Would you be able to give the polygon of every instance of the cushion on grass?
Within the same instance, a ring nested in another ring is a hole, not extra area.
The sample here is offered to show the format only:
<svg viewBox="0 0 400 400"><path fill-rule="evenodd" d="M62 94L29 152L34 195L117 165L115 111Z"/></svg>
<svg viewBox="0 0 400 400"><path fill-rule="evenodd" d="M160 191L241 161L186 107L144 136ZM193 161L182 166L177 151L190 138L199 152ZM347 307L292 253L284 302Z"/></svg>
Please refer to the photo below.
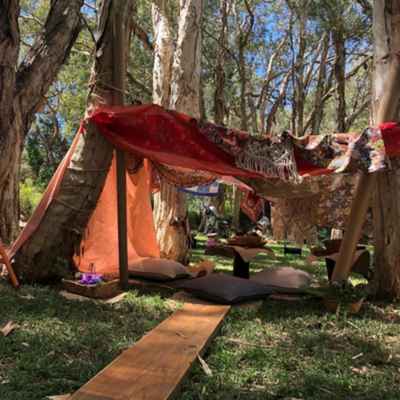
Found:
<svg viewBox="0 0 400 400"><path fill-rule="evenodd" d="M128 271L130 276L138 277L151 280L163 281L167 281L175 279L188 277L191 276L190 272L186 268L186 267L178 262L172 260L157 258L145 258L129 263L128 267Z"/></svg>
<svg viewBox="0 0 400 400"><path fill-rule="evenodd" d="M273 289L259 283L253 281L224 274L212 274L205 277L185 281L178 287L201 298L221 304L232 304L244 301L261 298L273 293Z"/></svg>
<svg viewBox="0 0 400 400"><path fill-rule="evenodd" d="M304 271L290 267L278 267L276 268L269 268L257 273L253 275L251 279L256 282L266 285L271 286L283 289L279 291L284 291L287 289L302 289L306 288L310 285L311 281L311 275Z"/></svg>

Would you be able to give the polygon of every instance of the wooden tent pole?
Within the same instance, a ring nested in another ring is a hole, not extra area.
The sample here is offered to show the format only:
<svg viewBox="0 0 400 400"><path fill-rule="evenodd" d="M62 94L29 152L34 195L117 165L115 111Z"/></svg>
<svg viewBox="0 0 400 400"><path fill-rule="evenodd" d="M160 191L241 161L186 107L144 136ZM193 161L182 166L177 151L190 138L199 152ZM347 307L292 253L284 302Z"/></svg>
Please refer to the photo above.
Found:
<svg viewBox="0 0 400 400"><path fill-rule="evenodd" d="M118 225L118 240L119 262L120 284L125 291L128 287L128 265L127 242L127 210L125 156L123 150L116 150L117 182L117 203ZM113 17L113 52L114 60L112 73L113 89L113 105L123 105L124 103L126 65L125 60L125 49L123 16L117 4L112 7Z"/></svg>
<svg viewBox="0 0 400 400"><path fill-rule="evenodd" d="M350 215L341 245L337 262L333 273L332 280L338 282L342 281L348 278L353 262L355 252L369 205L369 201L375 185L376 178L376 174L363 174L360 179L353 200ZM388 76L376 116L376 125L395 119L397 107L400 95L399 87L400 77L400 66L398 58L394 56Z"/></svg>
<svg viewBox="0 0 400 400"><path fill-rule="evenodd" d="M127 242L127 215L126 192L126 184L125 161L124 151L118 150L116 151L117 171L117 188L118 224L118 236L119 258L119 262L120 282L122 289L126 290L128 287L128 265Z"/></svg>
<svg viewBox="0 0 400 400"><path fill-rule="evenodd" d="M370 198L375 184L375 174L367 174L363 173L360 177L352 203L350 214L341 244L338 259L332 275L332 281L341 281L346 280L351 270L355 252L360 236L370 202Z"/></svg>
<svg viewBox="0 0 400 400"><path fill-rule="evenodd" d="M10 280L14 288L19 288L19 282L17 277L13 269L9 258L7 253L0 240L0 263L3 263L6 267L9 277Z"/></svg>

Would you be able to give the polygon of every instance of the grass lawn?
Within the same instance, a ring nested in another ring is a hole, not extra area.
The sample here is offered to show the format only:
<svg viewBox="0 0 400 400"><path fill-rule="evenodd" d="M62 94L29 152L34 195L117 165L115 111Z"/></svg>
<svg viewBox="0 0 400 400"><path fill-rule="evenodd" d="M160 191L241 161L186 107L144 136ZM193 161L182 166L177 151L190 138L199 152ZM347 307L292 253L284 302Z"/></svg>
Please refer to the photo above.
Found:
<svg viewBox="0 0 400 400"><path fill-rule="evenodd" d="M132 290L122 302L113 305L90 301L81 302L68 300L60 296L57 290L43 287L24 286L18 292L3 282L0 286L0 328L10 319L21 326L5 338L0 332L0 400L41 400L50 395L70 393L76 390L85 383L102 368L109 363L125 348L131 345L169 315L171 311L159 295L140 296Z"/></svg>
<svg viewBox="0 0 400 400"><path fill-rule="evenodd" d="M296 302L266 300L255 307L247 306L234 307L204 357L212 372L212 376L206 375L199 365L195 365L178 396L181 400L198 399L364 399L400 399L400 305L365 304L361 313L355 316L327 314L317 300L306 299ZM0 326L11 319L21 326L7 337L0 336L0 400L44 399L45 396L73 392L122 351L172 312L160 294L140 295L132 290L123 302L113 305L90 302L79 303L62 298L55 289L40 287L23 287L18 293L4 283L0 283ZM277 256L275 260L261 255L253 264L253 272L268 266L286 265L301 268L313 273L318 281L325 279L325 270L321 263L311 267L305 265L305 256L284 256L280 246L274 246ZM217 263L217 270L231 272L232 260L211 256ZM193 252L193 260L203 257L202 248Z"/></svg>
<svg viewBox="0 0 400 400"><path fill-rule="evenodd" d="M205 358L214 375L208 377L197 364L184 386L180 399L222 399L226 400L239 399L253 400L258 399L332 399L361 400L374 399L400 400L400 305L365 304L359 315L354 316L327 314L318 300L307 299L297 302L265 300L259 307L234 307L226 320L219 335L212 343ZM257 258L251 271L257 271L267 266L291 266L311 272L319 282L326 280L325 264L319 263L310 266L305 264L308 253L301 257L288 255L284 256L282 246L272 246L277 256L275 260L263 255ZM230 269L231 260L215 258L220 270ZM201 257L201 250L195 252L195 257Z"/></svg>

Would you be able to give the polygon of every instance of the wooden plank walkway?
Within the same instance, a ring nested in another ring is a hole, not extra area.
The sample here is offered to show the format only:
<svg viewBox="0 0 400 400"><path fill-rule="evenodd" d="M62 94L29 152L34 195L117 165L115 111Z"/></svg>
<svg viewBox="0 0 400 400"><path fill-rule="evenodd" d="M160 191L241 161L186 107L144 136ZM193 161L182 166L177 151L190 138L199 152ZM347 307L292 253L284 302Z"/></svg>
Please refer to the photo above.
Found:
<svg viewBox="0 0 400 400"><path fill-rule="evenodd" d="M195 303L187 303L146 335L132 347L126 350L110 364L70 397L70 400L162 400L170 399L177 389L199 354L203 352L229 311L231 306L213 305L201 302Z"/></svg>

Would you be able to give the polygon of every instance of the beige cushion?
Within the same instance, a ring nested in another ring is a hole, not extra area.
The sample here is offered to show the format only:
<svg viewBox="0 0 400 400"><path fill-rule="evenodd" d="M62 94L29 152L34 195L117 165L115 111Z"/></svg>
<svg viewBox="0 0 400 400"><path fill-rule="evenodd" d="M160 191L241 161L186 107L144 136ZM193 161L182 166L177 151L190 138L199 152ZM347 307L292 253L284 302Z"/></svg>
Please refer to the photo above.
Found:
<svg viewBox="0 0 400 400"><path fill-rule="evenodd" d="M272 268L266 269L253 275L252 279L260 283L270 286L295 289L308 287L311 282L311 275L304 271L290 267L279 267L277 268Z"/></svg>
<svg viewBox="0 0 400 400"><path fill-rule="evenodd" d="M189 277L190 274L186 267L178 262L172 260L157 258L145 258L132 262L128 266L128 271L131 276L139 277L152 280L162 281L173 280L173 279Z"/></svg>

